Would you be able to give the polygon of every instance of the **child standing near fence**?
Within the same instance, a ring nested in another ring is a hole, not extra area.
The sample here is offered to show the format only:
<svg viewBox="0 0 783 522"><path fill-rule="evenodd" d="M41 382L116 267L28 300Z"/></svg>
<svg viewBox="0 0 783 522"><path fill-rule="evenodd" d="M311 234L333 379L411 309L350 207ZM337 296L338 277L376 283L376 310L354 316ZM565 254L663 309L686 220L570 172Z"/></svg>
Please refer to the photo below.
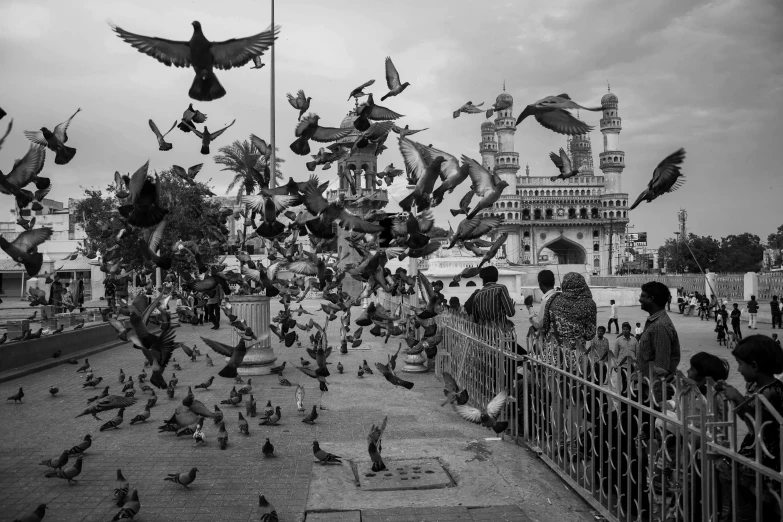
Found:
<svg viewBox="0 0 783 522"><path fill-rule="evenodd" d="M733 303L733 308L730 314L731 321L732 327L733 332L738 339L742 340L742 334L740 328L741 312L738 307L738 303Z"/></svg>
<svg viewBox="0 0 783 522"><path fill-rule="evenodd" d="M720 346L726 345L726 326L722 318L719 314L716 318L716 324L715 331L717 334L717 340Z"/></svg>
<svg viewBox="0 0 783 522"><path fill-rule="evenodd" d="M771 338L763 335L753 335L742 340L732 352L738 364L738 370L745 380L747 396L743 395L733 387L721 382L725 397L735 405L735 413L746 422L748 431L740 446L739 453L755 462L756 444L761 443L763 447L760 464L777 471L780 469L780 430L773 413L762 404L761 409L761 422L758 426L750 419L754 418L756 407L756 397L763 396L779 414L783 414L783 382L775 378L775 374L783 373L783 353ZM730 521L734 510L737 520L754 520L756 515L756 496L754 492L757 473L745 466L739 465L738 475L739 483L734 485L738 504L732 507L732 474L731 463L724 459L717 464L721 486L722 512L720 520ZM775 519L773 505L766 499L762 499L763 514L761 520L771 520ZM757 441L756 430L760 430L760 437ZM756 491L757 494L764 496L764 491Z"/></svg>

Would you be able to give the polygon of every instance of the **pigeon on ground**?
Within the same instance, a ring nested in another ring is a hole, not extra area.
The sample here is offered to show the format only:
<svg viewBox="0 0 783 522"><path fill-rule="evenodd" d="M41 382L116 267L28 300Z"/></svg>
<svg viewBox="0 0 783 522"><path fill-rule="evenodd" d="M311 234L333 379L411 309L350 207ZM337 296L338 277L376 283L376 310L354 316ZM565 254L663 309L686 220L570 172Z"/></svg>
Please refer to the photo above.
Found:
<svg viewBox="0 0 783 522"><path fill-rule="evenodd" d="M59 391L59 388L55 386L51 386L49 390L49 392L52 396L56 395Z"/></svg>
<svg viewBox="0 0 783 522"><path fill-rule="evenodd" d="M129 500L125 502L122 508L114 517L111 521L117 521L123 519L133 519L137 515L140 510L141 505L139 500L138 491L134 488Z"/></svg>
<svg viewBox="0 0 783 522"><path fill-rule="evenodd" d="M119 409L119 410L116 416L111 420L103 424L98 430L102 432L111 429L117 429L122 423L124 419L124 412L125 408L123 407Z"/></svg>
<svg viewBox="0 0 783 522"><path fill-rule="evenodd" d="M341 457L332 454L321 450L318 442L314 440L313 445L313 453L319 463L323 465L330 463L342 464Z"/></svg>
<svg viewBox="0 0 783 522"><path fill-rule="evenodd" d="M57 478L66 479L70 486L71 482L77 482L74 478L81 473L82 469L83 456L80 455L73 465L63 469L59 469L45 474L45 478Z"/></svg>
<svg viewBox="0 0 783 522"><path fill-rule="evenodd" d="M83 454L86 450L90 448L92 443L91 435L87 434L84 438L82 442L72 447L69 451L69 455L76 455Z"/></svg>
<svg viewBox="0 0 783 522"><path fill-rule="evenodd" d="M228 435L225 427L225 423L221 421L219 424L219 431L217 437L218 444L221 450L225 450L228 440Z"/></svg>
<svg viewBox="0 0 783 522"><path fill-rule="evenodd" d="M81 110L80 107L69 119L62 123L58 124L52 133L48 128L43 127L38 131L25 131L24 133L27 138L35 144L45 146L56 153L55 162L58 165L64 165L70 162L76 154L75 148L65 146L68 140L67 131L71 121Z"/></svg>
<svg viewBox="0 0 783 522"><path fill-rule="evenodd" d="M313 405L313 407L310 413L303 419L302 420L303 423L311 424L311 425L315 424L315 420L317 419L319 415L317 411L316 405Z"/></svg>
<svg viewBox="0 0 783 522"><path fill-rule="evenodd" d="M167 66L184 67L192 66L196 74L188 94L192 99L200 101L210 101L224 97L226 93L212 68L227 70L233 67L240 67L248 63L252 58L260 56L272 46L281 28L276 27L253 36L219 42L210 42L203 34L201 24L195 20L192 25L194 30L190 41L175 41L154 37L149 37L128 32L115 25L109 24L120 38L141 52L154 58Z"/></svg>
<svg viewBox="0 0 783 522"><path fill-rule="evenodd" d="M240 433L242 433L246 435L249 435L249 424L248 422L242 414L241 412L238 412L238 417L239 429Z"/></svg>
<svg viewBox="0 0 783 522"><path fill-rule="evenodd" d="M127 496L129 492L129 482L124 482L126 483L122 486L114 489L114 495L116 499L116 507L123 507L127 499Z"/></svg>
<svg viewBox="0 0 783 522"><path fill-rule="evenodd" d="M12 522L41 522L45 515L46 511L48 508L46 504L39 504L35 510L31 513L16 519ZM0 119L4 113L0 108Z"/></svg>
<svg viewBox="0 0 783 522"><path fill-rule="evenodd" d="M194 467L190 471L186 473L181 473L169 474L163 481L170 481L182 485L185 489L189 489L188 486L190 484L195 480L198 469Z"/></svg>
<svg viewBox="0 0 783 522"><path fill-rule="evenodd" d="M44 465L55 469L59 469L63 467L67 463L69 458L69 454L68 450L64 450L60 456L41 461L38 465Z"/></svg>
<svg viewBox="0 0 783 522"><path fill-rule="evenodd" d="M97 414L109 410L129 407L136 403L138 399L131 397L123 397L115 395L108 395L95 403L78 415L77 418L86 415L90 414L98 420Z"/></svg>
<svg viewBox="0 0 783 522"><path fill-rule="evenodd" d="M271 443L269 438L265 438L267 439L262 447L262 453L263 453L265 457L274 457L274 453L275 449L274 445Z"/></svg>
<svg viewBox="0 0 783 522"><path fill-rule="evenodd" d="M212 384L214 380L214 376L212 376L206 381L201 383L201 384L194 386L195 389L202 389L207 390Z"/></svg>
<svg viewBox="0 0 783 522"><path fill-rule="evenodd" d="M16 404L16 402L20 402L21 403L24 396L23 387L20 387L17 393L7 398L9 399L6 400L13 400Z"/></svg>

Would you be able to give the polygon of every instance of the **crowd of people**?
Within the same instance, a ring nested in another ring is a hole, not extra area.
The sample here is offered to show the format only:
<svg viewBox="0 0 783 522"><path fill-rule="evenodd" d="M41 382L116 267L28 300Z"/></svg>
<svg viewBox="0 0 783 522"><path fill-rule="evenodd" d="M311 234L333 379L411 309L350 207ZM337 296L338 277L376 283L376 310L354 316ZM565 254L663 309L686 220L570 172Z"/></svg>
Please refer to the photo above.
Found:
<svg viewBox="0 0 783 522"><path fill-rule="evenodd" d="M561 348L587 354L591 363L590 372L582 378L594 379L606 374L607 354L612 353L617 365L627 364L631 372L623 375L622 386L635 386L634 376L653 376L643 384L639 402L660 412L665 400L676 416L680 414L676 400L701 402L706 399L708 379L715 383L710 412L726 412L729 403L747 426L747 433L737 450L741 456L756 462L756 440L764 445L759 464L781 471L780 426L771 410L762 408L761 422L754 418L756 399L762 396L778 415L783 415L783 383L775 376L783 372L783 352L776 334L743 336L741 330L742 311L737 303L731 303L731 311L726 310L726 302L677 289L677 305L681 314L715 322L719 341L731 335L733 342L728 345L736 370L745 380L744 394L726 382L732 369L728 360L707 352L695 353L687 363L687 378L696 385L688 393L701 394L701 400L694 397L673 397L670 386L680 365L682 352L678 333L667 311L671 308L672 296L668 286L654 280L642 285L639 303L648 316L643 326L639 322L633 335L631 323L625 322L618 328L619 317L615 301L610 302L610 317L607 326L597 325L597 308L585 279L578 273L565 274L557 288L554 273L545 269L537 275L542 298L536 308L530 295L524 303L530 315L527 350L540 349L543 343L554 343ZM757 513L756 472L741 464L735 479L730 461L722 459L717 463L718 477L714 482L720 510L717 520L729 521L735 512L738 520L755 520ZM476 322L496 324L505 329L514 328L509 319L515 315L514 303L504 285L498 284L497 269L485 266L479 274L485 284L468 299L463 310L451 297L449 308L454 312L464 314ZM633 423L633 431L626 440L612 441L626 453L633 440L650 440L658 449L651 461L632 462L630 468L640 476L660 476L670 469L675 448L666 448L674 438L662 436L654 427L661 423L635 412L648 420L640 426ZM588 448L591 442L606 444L608 431L634 413L622 406L611 417L583 430L576 440L560 441L560 449L573 444ZM677 501L659 498L663 491L652 487L651 498L641 500L639 509L650 510L658 520L677 520L676 514L661 512L661 508ZM762 493L761 507L763 520L781 517L778 503ZM753 295L745 308L748 315L748 329L755 329L759 303ZM771 303L773 327L780 328L780 302L775 295ZM597 466L604 473L619 469L616 463ZM611 341L606 336L613 324L619 335ZM690 508L697 514L704 507L698 502ZM555 412L572 420L573 412ZM610 461L616 453L612 449L606 453ZM694 488L701 479L693 474ZM778 492L780 484L768 485ZM727 331L729 320L733 331Z"/></svg>
<svg viewBox="0 0 783 522"><path fill-rule="evenodd" d="M49 292L48 304L55 307L55 313L59 313L70 312L77 308L82 308L85 300L84 282L81 274L77 274L75 279L64 281L59 274L52 275L52 281Z"/></svg>

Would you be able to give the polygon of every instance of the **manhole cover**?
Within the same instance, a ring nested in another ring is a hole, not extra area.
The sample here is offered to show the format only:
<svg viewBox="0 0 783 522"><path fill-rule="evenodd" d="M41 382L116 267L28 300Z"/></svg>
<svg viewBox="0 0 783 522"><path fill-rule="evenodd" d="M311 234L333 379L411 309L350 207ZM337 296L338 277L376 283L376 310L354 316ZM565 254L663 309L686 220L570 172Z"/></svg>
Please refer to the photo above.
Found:
<svg viewBox="0 0 783 522"><path fill-rule="evenodd" d="M379 472L373 472L371 468L373 462L369 461L358 462L354 471L357 475L359 486L363 489L369 491L416 490L445 488L455 485L451 477L437 459L430 458L424 459L394 460L384 460L387 470Z"/></svg>

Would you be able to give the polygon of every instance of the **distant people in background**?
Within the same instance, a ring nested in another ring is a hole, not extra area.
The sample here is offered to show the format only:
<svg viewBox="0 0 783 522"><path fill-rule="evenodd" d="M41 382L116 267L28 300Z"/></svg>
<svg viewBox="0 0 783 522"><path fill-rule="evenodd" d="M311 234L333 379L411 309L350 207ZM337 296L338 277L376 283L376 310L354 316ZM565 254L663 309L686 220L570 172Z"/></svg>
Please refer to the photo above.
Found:
<svg viewBox="0 0 783 522"><path fill-rule="evenodd" d="M672 299L671 292L667 301L667 311L671 311L671 307L670 309Z"/></svg>
<svg viewBox="0 0 783 522"><path fill-rule="evenodd" d="M777 328L783 328L781 325L781 318L782 316L780 302L777 295L774 295L770 303L772 322L772 329L775 329L777 323Z"/></svg>
<svg viewBox="0 0 783 522"><path fill-rule="evenodd" d="M84 283L83 278L81 274L77 274L76 279L74 291L74 305L81 307L84 303Z"/></svg>
<svg viewBox="0 0 783 522"><path fill-rule="evenodd" d="M212 330L216 330L219 329L220 323L220 304L224 296L224 293L221 285L218 285L216 289L215 289L207 302L208 314L208 318L213 324Z"/></svg>
<svg viewBox="0 0 783 522"><path fill-rule="evenodd" d="M716 326L714 331L717 333L717 339L719 346L726 345L726 339L727 327L724 319L719 314L716 318Z"/></svg>
<svg viewBox="0 0 783 522"><path fill-rule="evenodd" d="M642 333L642 330L641 323L637 321L634 333L637 340L637 342L640 338Z"/></svg>
<svg viewBox="0 0 783 522"><path fill-rule="evenodd" d="M561 283L561 292L556 294L549 299L545 310L540 332L545 339L551 334L558 342L571 349L584 348L586 342L592 340L596 334L596 328L597 308L588 285L582 275L575 272L571 272L563 276Z"/></svg>
<svg viewBox="0 0 783 522"><path fill-rule="evenodd" d="M719 315L722 320L723 324L725 330L728 331L729 313L726 309L726 304L721 304L719 309L716 314L716 322Z"/></svg>
<svg viewBox="0 0 783 522"><path fill-rule="evenodd" d="M710 304L710 308L715 316L716 321L717 319L718 314L720 307L719 309L719 304L717 299L715 295L711 294Z"/></svg>
<svg viewBox="0 0 783 522"><path fill-rule="evenodd" d="M698 307L699 302L695 294L692 294L691 293L687 311L685 315L693 315L696 311L697 305Z"/></svg>
<svg viewBox="0 0 783 522"><path fill-rule="evenodd" d="M472 294L465 303L465 311L472 317L475 322L482 323L490 322L499 324L508 329L513 329L513 324L506 318L515 316L515 307L506 287L497 283L499 274L497 268L493 266L485 266L480 270L479 275L483 282L483 287Z"/></svg>
<svg viewBox="0 0 783 522"><path fill-rule="evenodd" d="M702 296L699 301L699 314L700 320L709 320L709 304L710 306L709 300L706 296Z"/></svg>
<svg viewBox="0 0 783 522"><path fill-rule="evenodd" d="M610 316L607 327L607 332L611 334L611 327L614 323L616 330L619 335L620 330L617 317L617 307L614 300L610 300Z"/></svg>
<svg viewBox="0 0 783 522"><path fill-rule="evenodd" d="M781 343L779 339L778 340L778 335L777 333L773 333L772 336L773 341L775 342L778 347L781 347Z"/></svg>
<svg viewBox="0 0 783 522"><path fill-rule="evenodd" d="M738 303L733 303L733 308L730 314L731 322L733 333L737 336L738 340L742 340L742 336L740 328L741 312L738 307Z"/></svg>
<svg viewBox="0 0 783 522"><path fill-rule="evenodd" d="M107 302L107 306L110 310L114 311L116 302L115 295L115 286L111 279L107 278L104 282L104 297Z"/></svg>
<svg viewBox="0 0 783 522"><path fill-rule="evenodd" d="M63 285L58 274L53 275L53 282L50 288L50 293L49 304L55 306L55 313L61 313L63 307L62 303L62 299Z"/></svg>
<svg viewBox="0 0 783 522"><path fill-rule="evenodd" d="M462 313L462 309L459 298L455 296L449 299L448 306L449 311L454 314L458 315Z"/></svg>
<svg viewBox="0 0 783 522"><path fill-rule="evenodd" d="M70 285L71 284L67 283L64 285L64 289L61 293L61 303L64 308L69 309L67 310L71 312L74 306L73 297L71 293Z"/></svg>
<svg viewBox="0 0 783 522"><path fill-rule="evenodd" d="M622 325L622 333L617 338L615 343L614 354L618 360L622 361L624 359L629 356L635 359L638 357L638 339L634 336L631 335L631 326L629 322L624 322Z"/></svg>
<svg viewBox="0 0 783 522"><path fill-rule="evenodd" d="M749 317L748 329L757 329L756 325L756 321L758 310L759 305L757 301L755 295L751 295L751 298L747 305Z"/></svg>
<svg viewBox="0 0 783 522"><path fill-rule="evenodd" d="M600 325L597 329L597 337L591 341L591 358L595 361L602 359L610 350L609 341L604 336L607 329Z"/></svg>
<svg viewBox="0 0 783 522"><path fill-rule="evenodd" d="M678 297L677 300L679 311L680 314L684 314L685 306L686 308L686 303L685 298L682 292L682 289L678 288L677 293Z"/></svg>
<svg viewBox="0 0 783 522"><path fill-rule="evenodd" d="M113 280L115 287L115 297L117 301L117 305L119 306L122 300L127 300L129 295L128 287L131 279L131 274L126 274L121 277L115 277Z"/></svg>

